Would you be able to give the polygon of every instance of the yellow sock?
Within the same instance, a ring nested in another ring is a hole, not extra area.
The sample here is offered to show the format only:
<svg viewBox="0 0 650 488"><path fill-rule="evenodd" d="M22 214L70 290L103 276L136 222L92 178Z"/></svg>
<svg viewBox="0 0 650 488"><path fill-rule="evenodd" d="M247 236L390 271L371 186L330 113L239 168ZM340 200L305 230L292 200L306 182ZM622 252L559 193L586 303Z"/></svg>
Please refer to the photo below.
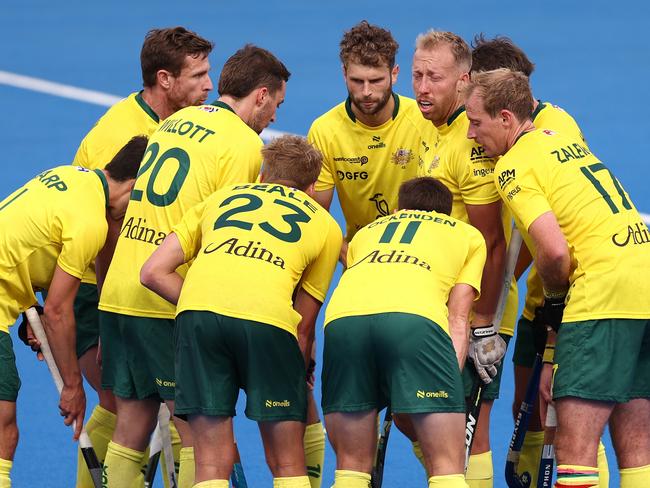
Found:
<svg viewBox="0 0 650 488"><path fill-rule="evenodd" d="M558 465L557 470L557 480L554 488L569 488L574 487L587 488L589 487L594 488L598 488L598 468L596 467L573 465L563 465Z"/></svg>
<svg viewBox="0 0 650 488"><path fill-rule="evenodd" d="M601 441L599 444L598 450L597 465L599 472L599 488L609 488L609 474L608 463L606 455L605 447Z"/></svg>
<svg viewBox="0 0 650 488"><path fill-rule="evenodd" d="M415 456L421 464L425 471L426 472L427 472L426 465L424 460L423 453L421 449L420 444L418 441L414 441L416 442L412 442L412 446L413 452Z"/></svg>
<svg viewBox="0 0 650 488"><path fill-rule="evenodd" d="M322 470L324 462L325 450L325 434L322 423L318 422L307 426L305 430L304 439L305 460L311 488L320 488L322 480Z"/></svg>
<svg viewBox="0 0 650 488"><path fill-rule="evenodd" d="M486 451L488 452L470 456L467 470L465 476L469 488L493 488L493 474L492 455L491 451Z"/></svg>
<svg viewBox="0 0 650 488"><path fill-rule="evenodd" d="M170 420L169 424L171 437L171 441L173 453L175 467L174 467L177 479L179 479L180 455L182 445L179 433L174 424L173 420ZM167 470L164 456L161 452L160 461L161 473L166 473ZM166 474L163 478L163 482L164 488L169 488Z"/></svg>
<svg viewBox="0 0 650 488"><path fill-rule="evenodd" d="M309 477L305 475L306 476L286 477L279 477L273 479L273 488L310 488L310 484Z"/></svg>
<svg viewBox="0 0 650 488"><path fill-rule="evenodd" d="M371 478L370 474L366 473L347 470L335 470L335 481L332 488L370 488L370 484Z"/></svg>
<svg viewBox="0 0 650 488"><path fill-rule="evenodd" d="M530 486L536 487L539 468L539 465L544 442L544 431L528 431L525 435L524 441L520 452L520 456L517 471L520 476L526 472L530 475L531 482Z"/></svg>
<svg viewBox="0 0 650 488"><path fill-rule="evenodd" d="M12 466L12 461L3 459L0 458L0 488L11 488L11 484L10 473Z"/></svg>
<svg viewBox="0 0 650 488"><path fill-rule="evenodd" d="M462 474L457 474L455 475L451 475L433 476L428 479L428 488L434 488L441 487L448 488L467 488L469 485L466 483L465 478Z"/></svg>
<svg viewBox="0 0 650 488"><path fill-rule="evenodd" d="M98 459L102 464L105 458L108 444L111 441L116 424L116 415L97 404L84 427L89 436ZM87 467L80 449L78 447L76 488L94 488L93 480Z"/></svg>
<svg viewBox="0 0 650 488"><path fill-rule="evenodd" d="M141 471L141 466L145 453L124 447L111 441L108 445L106 456L104 463L104 472L107 482L103 483L105 488L132 488L144 485L144 478Z"/></svg>
<svg viewBox="0 0 650 488"><path fill-rule="evenodd" d="M197 484L193 485L193 488L229 488L229 480L207 480L209 481L204 481Z"/></svg>
<svg viewBox="0 0 650 488"><path fill-rule="evenodd" d="M634 468L624 468L619 470L620 476L620 488L646 488L650 486L650 465L645 465L645 466Z"/></svg>
<svg viewBox="0 0 650 488"><path fill-rule="evenodd" d="M179 488L190 488L194 485L195 473L195 469L194 452L193 447L188 447L180 449L180 464L178 478L178 484Z"/></svg>

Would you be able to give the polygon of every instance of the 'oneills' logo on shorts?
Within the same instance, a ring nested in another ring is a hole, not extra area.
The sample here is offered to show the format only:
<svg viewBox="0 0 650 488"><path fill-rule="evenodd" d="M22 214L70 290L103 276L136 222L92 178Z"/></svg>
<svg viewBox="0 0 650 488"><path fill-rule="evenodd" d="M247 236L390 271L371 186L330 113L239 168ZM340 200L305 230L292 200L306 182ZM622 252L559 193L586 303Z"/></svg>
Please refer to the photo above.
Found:
<svg viewBox="0 0 650 488"><path fill-rule="evenodd" d="M266 400L264 405L268 408L279 407L286 408L291 406L291 402L288 400L278 401Z"/></svg>
<svg viewBox="0 0 650 488"><path fill-rule="evenodd" d="M163 380L159 378L156 378L155 381L158 386L169 387L175 388L175 382L171 381Z"/></svg>
<svg viewBox="0 0 650 488"><path fill-rule="evenodd" d="M436 391L438 392L433 392L421 390L417 390L416 395L417 398L447 398L450 396L449 395L446 391L442 390Z"/></svg>

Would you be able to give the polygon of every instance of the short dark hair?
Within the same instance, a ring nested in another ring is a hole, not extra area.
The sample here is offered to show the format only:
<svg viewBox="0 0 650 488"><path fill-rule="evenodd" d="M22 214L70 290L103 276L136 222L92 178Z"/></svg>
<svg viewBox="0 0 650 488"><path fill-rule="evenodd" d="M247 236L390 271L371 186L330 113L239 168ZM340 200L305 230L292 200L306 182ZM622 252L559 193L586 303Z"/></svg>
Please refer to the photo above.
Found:
<svg viewBox="0 0 650 488"><path fill-rule="evenodd" d="M528 77L533 73L535 66L521 49L513 43L511 39L505 36L497 36L492 39L486 39L483 33L475 35L472 45L472 72L487 71L503 68L521 72Z"/></svg>
<svg viewBox="0 0 650 488"><path fill-rule="evenodd" d="M113 180L121 182L136 178L143 157L148 143L148 138L142 134L134 137L126 143L106 166L105 169Z"/></svg>
<svg viewBox="0 0 650 488"><path fill-rule="evenodd" d="M306 138L294 135L284 135L273 140L262 149L263 161L262 173L265 182L284 181L293 183L298 190L305 190L316 181L320 173L322 165L322 155L318 149L308 142Z"/></svg>
<svg viewBox="0 0 650 488"><path fill-rule="evenodd" d="M371 24L367 21L363 20L344 33L343 37L340 43L340 60L346 68L349 63L357 63L364 66L379 67L385 63L391 70L395 64L395 57L399 47L389 30Z"/></svg>
<svg viewBox="0 0 650 488"><path fill-rule="evenodd" d="M261 87L267 87L270 93L273 94L282 87L282 82L288 81L291 74L283 63L269 51L251 44L247 44L230 57L224 65L219 78L218 91L221 96L228 95L238 99L244 98L254 90Z"/></svg>
<svg viewBox="0 0 650 488"><path fill-rule="evenodd" d="M519 121L532 119L534 101L529 83L529 78L520 72L514 72L505 68L501 68L493 70L474 73L469 83L464 90L464 94L466 101L475 90L482 97L485 112L492 118L497 117L501 110L507 110L513 113Z"/></svg>
<svg viewBox="0 0 650 488"><path fill-rule="evenodd" d="M398 196L398 203L399 209L413 210L434 211L447 215L451 214L453 198L449 189L440 181L431 177L418 177L405 182L400 186Z"/></svg>
<svg viewBox="0 0 650 488"><path fill-rule="evenodd" d="M180 26L171 28L153 29L146 34L140 55L143 83L145 87L155 86L157 72L163 69L168 71L175 76L179 75L184 65L186 56L190 56L195 58L208 56L213 48L213 43Z"/></svg>

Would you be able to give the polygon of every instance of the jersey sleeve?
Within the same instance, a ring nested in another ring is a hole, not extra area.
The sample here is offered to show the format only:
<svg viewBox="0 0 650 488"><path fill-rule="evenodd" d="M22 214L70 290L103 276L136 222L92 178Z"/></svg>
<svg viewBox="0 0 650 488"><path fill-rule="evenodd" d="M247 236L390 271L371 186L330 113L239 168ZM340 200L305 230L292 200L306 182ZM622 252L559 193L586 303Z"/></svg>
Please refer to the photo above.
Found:
<svg viewBox="0 0 650 488"><path fill-rule="evenodd" d="M481 280L486 258L486 247L484 239L480 232L473 228L469 228L469 244L468 253L464 264L455 283L464 283L470 285L477 291L477 295L475 299L479 298L481 290Z"/></svg>
<svg viewBox="0 0 650 488"><path fill-rule="evenodd" d="M338 224L330 217L328 233L324 240L322 249L317 257L305 270L302 277L302 287L312 296L321 302L324 302L339 256L342 242L342 234Z"/></svg>
<svg viewBox="0 0 650 488"><path fill-rule="evenodd" d="M455 178L459 185L461 196L465 204L474 205L483 205L495 202L499 200L499 195L495 186L492 175L494 171L494 159L486 158L482 155L483 148L475 144L464 144L454 153L452 170L456 173Z"/></svg>
<svg viewBox="0 0 650 488"><path fill-rule="evenodd" d="M172 230L176 235L179 241L184 254L185 262L188 262L195 258L199 251L201 246L202 234L202 227L203 215L206 208L213 199L209 198L196 205L186 212L180 222L174 226Z"/></svg>
<svg viewBox="0 0 650 488"><path fill-rule="evenodd" d="M541 215L552 210L544 193L537 173L530 164L520 164L516 166L510 164L510 160L500 160L495 172L495 182L502 199L514 215L516 220L520 222L527 233L531 224Z"/></svg>
<svg viewBox="0 0 650 488"><path fill-rule="evenodd" d="M323 191L328 190L334 187L334 182L332 164L331 159L328 154L326 148L327 148L326 143L321 135L316 123L313 123L309 131L307 137L308 141L320 151L323 157L323 162L321 170L315 186L316 191Z"/></svg>
<svg viewBox="0 0 650 488"><path fill-rule="evenodd" d="M108 227L103 215L99 220L96 215L83 216L72 214L58 217L61 234L62 248L57 260L57 265L67 273L80 279L90 264L105 244Z"/></svg>

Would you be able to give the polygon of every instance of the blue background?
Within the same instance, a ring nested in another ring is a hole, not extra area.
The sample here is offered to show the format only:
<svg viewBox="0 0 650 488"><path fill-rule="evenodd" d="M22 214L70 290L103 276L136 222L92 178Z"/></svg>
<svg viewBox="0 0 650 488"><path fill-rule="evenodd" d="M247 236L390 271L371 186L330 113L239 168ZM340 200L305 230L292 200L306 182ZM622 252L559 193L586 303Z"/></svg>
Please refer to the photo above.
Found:
<svg viewBox="0 0 650 488"><path fill-rule="evenodd" d="M0 8L0 70L124 96L140 88L139 51L147 29L181 24L216 42L211 58L214 84L224 60L244 43L252 42L274 51L292 71L285 102L279 111L274 129L306 134L312 120L346 97L338 56L338 45L342 32L363 18L391 29L401 48L397 58L402 70L395 90L410 97L410 67L415 35L430 28L452 30L469 41L477 33L509 35L537 65L532 80L535 95L564 107L580 124L593 152L615 172L640 210L650 211L650 196L644 191L650 170L646 161L650 151L649 122L644 105L650 72L650 56L647 43L650 7L642 1L595 2L472 2L461 0L450 2L345 2L337 0L324 3L290 1L246 2L160 2L116 0L104 3L75 1L58 2L5 0ZM79 142L106 108L0 84L0 141L2 150L0 200L43 168L71 161ZM14 486L73 486L76 456L70 430L63 426L57 411L57 396L44 364L38 364L24 347L15 344L23 387L17 404L21 437L12 475ZM236 433L250 486L271 486L271 477L265 465L257 426L240 415L236 420ZM511 431L512 373L508 360L501 399L495 406L492 427L496 487L505 486L501 473ZM404 437L394 430L388 451L385 486L425 484L424 476ZM328 445L325 464L323 488L333 480L334 456ZM95 393L89 393L88 413L95 402ZM612 487L618 484L618 475L612 472Z"/></svg>

